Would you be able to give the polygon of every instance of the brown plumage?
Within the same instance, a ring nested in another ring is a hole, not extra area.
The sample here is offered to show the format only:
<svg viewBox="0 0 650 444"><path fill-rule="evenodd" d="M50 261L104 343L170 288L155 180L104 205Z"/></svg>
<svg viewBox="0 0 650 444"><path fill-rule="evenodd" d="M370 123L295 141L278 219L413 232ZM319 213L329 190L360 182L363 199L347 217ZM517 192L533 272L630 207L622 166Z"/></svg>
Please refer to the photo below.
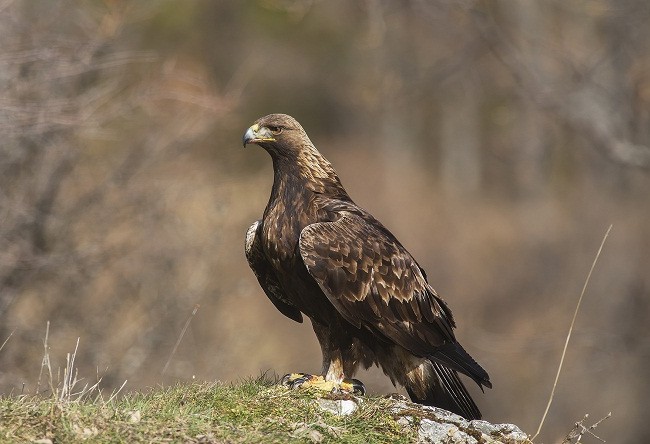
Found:
<svg viewBox="0 0 650 444"><path fill-rule="evenodd" d="M448 306L428 283L425 272L387 228L351 200L331 165L316 149L299 123L287 114L272 114L259 119L245 133L243 143L256 143L271 155L274 169L274 180L270 198L262 218L249 228L246 238L246 257L261 286L273 304L289 318L302 323L303 314L310 318L323 352L323 375L326 380L338 382L352 377L359 366L379 365L394 383L404 386L414 401L447 409L470 419L480 418L481 414L456 373L466 374L480 386L491 387L488 374L470 356L454 338L455 322Z"/></svg>

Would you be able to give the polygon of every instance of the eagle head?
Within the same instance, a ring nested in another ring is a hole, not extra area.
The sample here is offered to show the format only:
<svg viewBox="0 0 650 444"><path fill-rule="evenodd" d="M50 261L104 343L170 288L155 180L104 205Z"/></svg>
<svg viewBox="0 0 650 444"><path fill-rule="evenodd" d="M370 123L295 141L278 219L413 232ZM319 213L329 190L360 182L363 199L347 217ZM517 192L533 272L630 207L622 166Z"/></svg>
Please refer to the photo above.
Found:
<svg viewBox="0 0 650 444"><path fill-rule="evenodd" d="M307 136L301 125L291 116L284 114L270 114L259 119L250 127L246 131L243 136L243 145L245 146L250 143L259 145L266 149L280 150L281 148L287 149L296 145L295 141L303 141Z"/></svg>
<svg viewBox="0 0 650 444"><path fill-rule="evenodd" d="M349 199L339 179L330 163L317 150L300 124L291 116L284 114L271 114L257 120L243 135L243 146L251 143L259 145L269 153L274 161L274 173L276 177L283 178L287 176L299 177L305 181L303 185L309 189L343 199Z"/></svg>

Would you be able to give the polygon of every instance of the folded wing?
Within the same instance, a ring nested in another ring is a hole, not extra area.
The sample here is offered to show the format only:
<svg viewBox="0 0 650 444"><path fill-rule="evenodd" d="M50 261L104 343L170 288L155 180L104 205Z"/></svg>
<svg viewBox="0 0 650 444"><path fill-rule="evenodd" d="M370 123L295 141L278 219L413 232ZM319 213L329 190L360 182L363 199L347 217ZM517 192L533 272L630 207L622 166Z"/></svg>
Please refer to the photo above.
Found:
<svg viewBox="0 0 650 444"><path fill-rule="evenodd" d="M300 234L299 250L305 266L330 301L347 321L358 327L363 327L379 334L417 356L428 358L468 375L480 385L490 386L488 374L465 351L456 340L453 331L455 324L451 312L445 303L428 283L422 270L408 252L383 225L361 210L341 210L333 221L315 223L304 228Z"/></svg>

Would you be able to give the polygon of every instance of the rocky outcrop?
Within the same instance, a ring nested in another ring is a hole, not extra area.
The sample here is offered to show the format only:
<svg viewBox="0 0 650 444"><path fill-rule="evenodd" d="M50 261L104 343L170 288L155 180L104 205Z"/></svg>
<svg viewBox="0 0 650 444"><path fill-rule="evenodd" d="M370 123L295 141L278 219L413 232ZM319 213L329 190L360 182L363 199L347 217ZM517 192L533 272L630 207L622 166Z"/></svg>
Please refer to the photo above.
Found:
<svg viewBox="0 0 650 444"><path fill-rule="evenodd" d="M451 444L532 444L527 434L514 424L493 424L487 421L479 420L469 421L457 415L443 409L411 403L401 399L392 399L392 403L389 408L401 426L416 432L419 443ZM358 408L359 403L364 401L361 397L352 399L321 399L317 401L322 409L338 415L349 415L354 413Z"/></svg>

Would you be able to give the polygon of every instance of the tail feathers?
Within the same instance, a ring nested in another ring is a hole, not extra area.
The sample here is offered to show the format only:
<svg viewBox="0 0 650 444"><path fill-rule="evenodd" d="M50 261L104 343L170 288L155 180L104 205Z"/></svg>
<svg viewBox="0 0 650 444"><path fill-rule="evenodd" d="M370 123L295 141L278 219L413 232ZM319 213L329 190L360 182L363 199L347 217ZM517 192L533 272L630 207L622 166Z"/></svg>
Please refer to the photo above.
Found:
<svg viewBox="0 0 650 444"><path fill-rule="evenodd" d="M479 419L483 416L460 379L456 371L449 368L436 362L432 362L434 376L439 380L431 381L430 388L423 400L419 397L408 387L406 387L408 393L413 401L421 404L439 407L457 414L469 420Z"/></svg>
<svg viewBox="0 0 650 444"><path fill-rule="evenodd" d="M434 365L438 363L451 368L466 375L475 381L483 391L483 386L492 388L488 373L465 351L459 343L448 343L436 349L435 353L429 357L433 361Z"/></svg>

